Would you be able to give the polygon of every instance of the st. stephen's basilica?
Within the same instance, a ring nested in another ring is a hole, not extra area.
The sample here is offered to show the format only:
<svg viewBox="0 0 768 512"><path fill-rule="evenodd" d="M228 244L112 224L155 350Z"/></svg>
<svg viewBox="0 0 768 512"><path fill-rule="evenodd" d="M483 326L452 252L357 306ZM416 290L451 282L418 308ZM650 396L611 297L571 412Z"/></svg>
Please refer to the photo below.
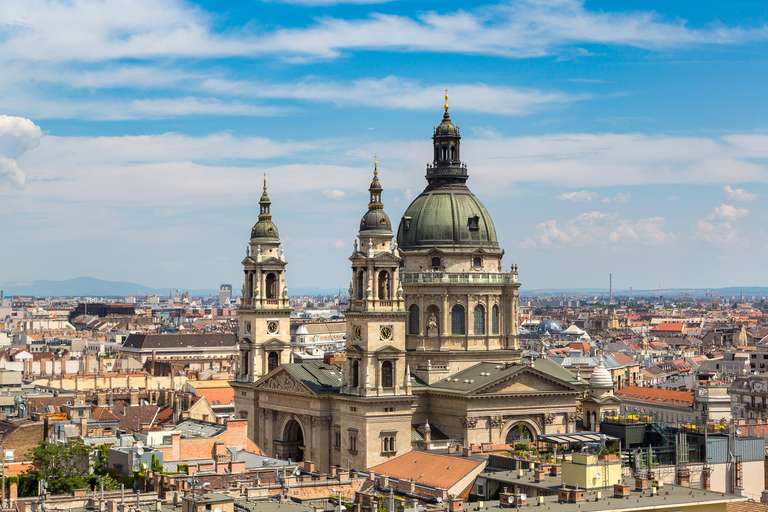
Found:
<svg viewBox="0 0 768 512"><path fill-rule="evenodd" d="M518 331L518 273L515 265L505 272L493 220L479 199L467 188L468 168L460 159L460 133L449 117L446 95L445 114L433 133L433 163L426 168L426 187L401 216L396 238L382 201L383 188L375 165L368 207L361 220L351 261L351 284L346 316L346 360L342 365L329 362L290 363L290 310L285 280L286 264L265 183L258 222L252 227L248 255L243 261L245 280L239 313L240 360L234 382L236 415L249 421L249 436L270 457L312 460L320 471L328 471L331 466L362 470L419 447L512 442L523 435L534 439L541 434L574 432L576 409L586 383L549 359L521 360Z"/></svg>

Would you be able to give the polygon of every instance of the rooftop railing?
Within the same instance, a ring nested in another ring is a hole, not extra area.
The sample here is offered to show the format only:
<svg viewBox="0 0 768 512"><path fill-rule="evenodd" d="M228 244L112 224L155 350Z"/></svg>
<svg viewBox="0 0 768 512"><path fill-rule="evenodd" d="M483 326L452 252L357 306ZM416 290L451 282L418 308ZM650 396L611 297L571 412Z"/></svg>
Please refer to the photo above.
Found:
<svg viewBox="0 0 768 512"><path fill-rule="evenodd" d="M451 283L474 284L507 284L518 283L518 272L485 272L481 271L471 272L429 271L400 271L400 280L403 284L424 283Z"/></svg>

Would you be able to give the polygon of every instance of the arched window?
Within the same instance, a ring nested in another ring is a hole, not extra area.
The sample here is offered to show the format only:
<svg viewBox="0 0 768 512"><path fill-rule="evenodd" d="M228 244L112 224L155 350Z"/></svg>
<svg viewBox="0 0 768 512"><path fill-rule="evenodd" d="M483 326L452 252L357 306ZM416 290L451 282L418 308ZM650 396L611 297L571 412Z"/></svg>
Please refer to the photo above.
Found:
<svg viewBox="0 0 768 512"><path fill-rule="evenodd" d="M492 325L492 334L499 334L499 322L498 305L494 305L492 308L492 317L491 321Z"/></svg>
<svg viewBox="0 0 768 512"><path fill-rule="evenodd" d="M440 257L432 257L431 260L431 266L434 267L440 267L441 263Z"/></svg>
<svg viewBox="0 0 768 512"><path fill-rule="evenodd" d="M356 278L357 292L357 299L363 300L364 296L364 292L365 288L364 283L365 279L364 278L364 271L360 270L357 274Z"/></svg>
<svg viewBox="0 0 768 512"><path fill-rule="evenodd" d="M381 385L386 388L393 387L393 367L391 361L384 361L381 366Z"/></svg>
<svg viewBox="0 0 768 512"><path fill-rule="evenodd" d="M460 305L455 305L451 311L451 331L453 335L459 334L463 335L465 332L464 307Z"/></svg>
<svg viewBox="0 0 768 512"><path fill-rule="evenodd" d="M485 312L483 306L478 304L474 309L474 334L485 334Z"/></svg>
<svg viewBox="0 0 768 512"><path fill-rule="evenodd" d="M390 291L391 288L389 280L389 271L384 270L379 273L378 280L378 300L391 300Z"/></svg>
<svg viewBox="0 0 768 512"><path fill-rule="evenodd" d="M354 387L358 387L360 382L359 375L359 361L355 360L356 361L353 361L351 366L352 382L352 386Z"/></svg>
<svg viewBox="0 0 768 512"><path fill-rule="evenodd" d="M456 150L455 146L452 146L450 149L451 160L455 160L456 158Z"/></svg>
<svg viewBox="0 0 768 512"><path fill-rule="evenodd" d="M278 367L279 363L279 357L278 353L273 351L269 353L268 358L268 372L272 371L273 370Z"/></svg>
<svg viewBox="0 0 768 512"><path fill-rule="evenodd" d="M414 304L409 307L409 334L419 334L419 309L418 305Z"/></svg>
<svg viewBox="0 0 768 512"><path fill-rule="evenodd" d="M276 298L277 294L277 281L276 277L274 273L269 273L266 277L266 299L272 299Z"/></svg>

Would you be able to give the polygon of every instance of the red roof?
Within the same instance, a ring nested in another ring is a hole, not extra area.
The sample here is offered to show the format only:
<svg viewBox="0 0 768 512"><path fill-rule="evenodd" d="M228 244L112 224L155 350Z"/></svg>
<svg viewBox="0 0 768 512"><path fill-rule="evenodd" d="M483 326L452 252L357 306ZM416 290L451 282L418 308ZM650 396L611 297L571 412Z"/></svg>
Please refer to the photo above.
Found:
<svg viewBox="0 0 768 512"><path fill-rule="evenodd" d="M694 395L693 391L681 391L648 387L634 386L628 386L615 393L615 396L619 398L646 402L663 405L670 405L688 407L692 406Z"/></svg>
<svg viewBox="0 0 768 512"><path fill-rule="evenodd" d="M230 387L231 388L205 388L196 390L198 396L205 397L209 404L212 405L228 404L234 401L234 389Z"/></svg>
<svg viewBox="0 0 768 512"><path fill-rule="evenodd" d="M654 327L649 330L654 331L677 332L682 332L684 327L684 323L661 323Z"/></svg>

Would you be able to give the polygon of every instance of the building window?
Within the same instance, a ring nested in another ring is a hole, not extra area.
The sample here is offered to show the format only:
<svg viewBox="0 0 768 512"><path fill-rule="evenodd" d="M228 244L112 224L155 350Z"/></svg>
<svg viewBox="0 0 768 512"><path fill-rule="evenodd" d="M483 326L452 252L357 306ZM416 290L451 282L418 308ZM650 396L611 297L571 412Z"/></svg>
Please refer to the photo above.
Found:
<svg viewBox="0 0 768 512"><path fill-rule="evenodd" d="M279 358L278 353L273 351L269 353L268 358L268 372L270 372L278 367L279 362Z"/></svg>
<svg viewBox="0 0 768 512"><path fill-rule="evenodd" d="M349 450L352 451L357 451L357 438L356 434L350 434L349 439Z"/></svg>
<svg viewBox="0 0 768 512"><path fill-rule="evenodd" d="M386 436L382 438L382 451L385 453L392 453L396 452L396 444L394 436Z"/></svg>
<svg viewBox="0 0 768 512"><path fill-rule="evenodd" d="M414 304L409 307L409 334L419 334L419 309L418 305Z"/></svg>
<svg viewBox="0 0 768 512"><path fill-rule="evenodd" d="M478 304L474 309L474 334L485 334L484 324L485 320L484 310L483 306Z"/></svg>
<svg viewBox="0 0 768 512"><path fill-rule="evenodd" d="M393 367L391 361L384 361L381 366L381 383L382 387L388 388L393 386Z"/></svg>
<svg viewBox="0 0 768 512"><path fill-rule="evenodd" d="M498 334L499 332L499 322L498 307L499 306L495 305L492 308L492 334Z"/></svg>
<svg viewBox="0 0 768 512"><path fill-rule="evenodd" d="M354 406L350 406L350 411L352 412L356 412L357 410L358 409Z"/></svg>
<svg viewBox="0 0 768 512"><path fill-rule="evenodd" d="M334 446L336 447L340 447L341 445L341 433L337 431L334 436Z"/></svg>
<svg viewBox="0 0 768 512"><path fill-rule="evenodd" d="M277 281L276 277L274 273L269 273L266 277L265 281L266 283L266 299L273 299L277 297Z"/></svg>
<svg viewBox="0 0 768 512"><path fill-rule="evenodd" d="M481 267L482 265L482 259L479 257L474 257L473 260L473 267Z"/></svg>
<svg viewBox="0 0 768 512"><path fill-rule="evenodd" d="M434 267L440 267L441 264L440 257L432 257L431 260L431 266Z"/></svg>
<svg viewBox="0 0 768 512"><path fill-rule="evenodd" d="M355 360L356 361L353 361L351 366L352 380L352 386L354 387L358 387L359 385L359 361Z"/></svg>
<svg viewBox="0 0 768 512"><path fill-rule="evenodd" d="M457 334L461 335L465 334L464 310L463 306L457 304L452 308L451 313L451 328L452 334L457 335Z"/></svg>

